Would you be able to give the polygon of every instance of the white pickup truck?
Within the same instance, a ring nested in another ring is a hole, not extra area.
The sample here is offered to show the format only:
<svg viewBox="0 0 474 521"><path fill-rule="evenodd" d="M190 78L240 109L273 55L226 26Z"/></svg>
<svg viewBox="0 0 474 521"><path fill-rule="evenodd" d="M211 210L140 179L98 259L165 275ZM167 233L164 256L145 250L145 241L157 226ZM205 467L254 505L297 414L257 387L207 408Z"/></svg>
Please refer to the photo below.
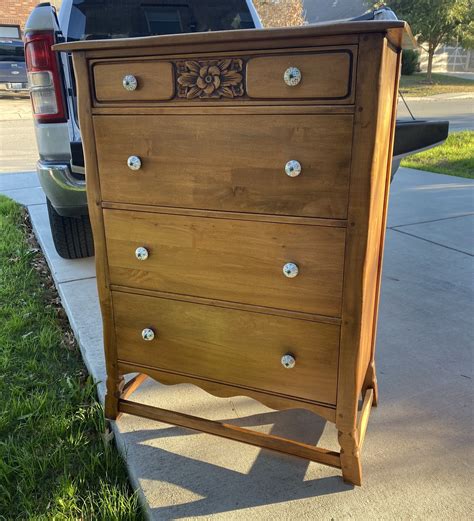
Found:
<svg viewBox="0 0 474 521"><path fill-rule="evenodd" d="M70 57L65 54L59 56L51 50L52 43L88 39L123 38L165 34L244 29L260 27L260 22L251 0L189 0L183 1L129 0L118 2L114 0L63 0L59 13L48 3L41 3L33 9L25 28L25 52L30 85L39 157L37 168L39 179L46 195L52 234L57 252L64 258L79 258L94 255L93 242L86 201L84 162L80 131L78 124L74 73Z"/></svg>
<svg viewBox="0 0 474 521"><path fill-rule="evenodd" d="M39 154L37 169L40 182L46 194L52 235L57 252L63 257L71 259L94 255L92 232L89 221L85 187L84 161L80 130L78 126L74 73L70 56L64 52L59 56L50 49L53 43L80 40L141 37L152 35L260 28L261 23L251 0L102 0L63 0L59 13L48 3L41 3L33 9L25 28L25 53ZM443 141L447 135L448 122L404 122L397 125L393 173L398 167L401 157L417 149L422 149ZM375 19L395 15L383 9L364 15L361 19Z"/></svg>

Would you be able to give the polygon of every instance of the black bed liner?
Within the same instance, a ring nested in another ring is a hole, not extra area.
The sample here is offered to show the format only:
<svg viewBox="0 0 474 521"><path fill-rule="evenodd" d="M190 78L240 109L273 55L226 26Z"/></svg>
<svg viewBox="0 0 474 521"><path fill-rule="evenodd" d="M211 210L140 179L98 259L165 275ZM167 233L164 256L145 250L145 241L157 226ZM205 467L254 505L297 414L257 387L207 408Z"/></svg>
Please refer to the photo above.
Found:
<svg viewBox="0 0 474 521"><path fill-rule="evenodd" d="M393 156L396 158L412 154L441 143L447 138L449 131L449 121L439 121L409 120L405 121L397 120Z"/></svg>

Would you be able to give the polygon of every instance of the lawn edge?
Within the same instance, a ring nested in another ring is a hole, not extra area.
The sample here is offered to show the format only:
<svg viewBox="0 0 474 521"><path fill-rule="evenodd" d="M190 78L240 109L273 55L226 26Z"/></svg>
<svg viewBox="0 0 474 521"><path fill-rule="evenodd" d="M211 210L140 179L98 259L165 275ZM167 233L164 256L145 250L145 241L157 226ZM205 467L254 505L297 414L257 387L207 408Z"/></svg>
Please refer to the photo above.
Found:
<svg viewBox="0 0 474 521"><path fill-rule="evenodd" d="M68 303L68 300L62 288L62 283L56 278L53 261L47 253L47 249L41 233L27 207L23 207L28 214L28 218L35 238L41 250L41 254L45 260L56 290L60 298L63 309L68 319L68 322L76 340L80 352L81 358L89 374L92 378L96 386L97 392L97 397L101 405L104 406L105 396L105 382L95 374L95 368L93 362L88 356L87 348L81 336L78 325L74 319L72 311ZM112 431L116 447L125 463L129 481L133 490L138 494L140 504L146 519L151 519L151 510L142 487L138 476L135 471L129 463L127 456L128 450L126 442L121 433L115 421L108 421Z"/></svg>
<svg viewBox="0 0 474 521"><path fill-rule="evenodd" d="M60 288L61 284L56 279L52 263L45 251L43 242L40 238L41 236L27 205L21 204L4 193L0 193L0 203L3 203L2 199L17 206L19 210L19 219L16 225L23 228L22 233L22 240L24 245L35 252L34 262L29 263L29 268L37 274L39 290L45 295L45 302L51 305L55 312L55 321L62 337L67 337L63 347L75 351L84 369L84 374L80 377L86 381L90 377L96 389L95 398L103 410L104 402L104 396L99 392L100 382L95 376L84 356L84 351L68 311L65 305L66 299ZM136 514L150 520L150 511L138 479L134 474L132 479L130 468L126 457L127 453L125 442L120 437L114 421L105 420L106 426L112 430L114 436L109 439L111 443L115 440L114 449L122 460L127 473L127 479L131 494L136 495L141 511ZM108 434L97 432L99 436ZM4 517L0 515L0 521Z"/></svg>

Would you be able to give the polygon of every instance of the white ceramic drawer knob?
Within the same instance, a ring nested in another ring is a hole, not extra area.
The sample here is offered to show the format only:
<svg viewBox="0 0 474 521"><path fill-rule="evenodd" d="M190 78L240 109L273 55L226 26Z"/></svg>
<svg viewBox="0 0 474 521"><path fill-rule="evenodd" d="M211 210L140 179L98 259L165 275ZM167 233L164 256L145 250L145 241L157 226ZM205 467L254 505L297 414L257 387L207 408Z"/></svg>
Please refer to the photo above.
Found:
<svg viewBox="0 0 474 521"><path fill-rule="evenodd" d="M283 272L285 276L289 278L293 278L297 276L299 274L299 270L298 266L294 263L289 262L291 263L286 263L283 267Z"/></svg>
<svg viewBox="0 0 474 521"><path fill-rule="evenodd" d="M301 82L302 78L302 74L300 70L296 67L290 67L285 71L284 76L284 80L287 85L291 87L296 86Z"/></svg>
<svg viewBox="0 0 474 521"><path fill-rule="evenodd" d="M296 177L300 175L302 170L301 164L299 162L295 160L290 160L285 166L285 170L286 174L290 177Z"/></svg>
<svg viewBox="0 0 474 521"><path fill-rule="evenodd" d="M288 354L285 354L281 359L281 363L286 369L290 369L294 368L296 364L296 360L292 355Z"/></svg>
<svg viewBox="0 0 474 521"><path fill-rule="evenodd" d="M144 247L138 247L135 252L135 255L138 260L143 261L147 260L149 256L149 254L148 250Z"/></svg>
<svg viewBox="0 0 474 521"><path fill-rule="evenodd" d="M127 75L123 77L122 84L124 89L128 91L132 91L136 90L138 86L138 82L136 77L132 75Z"/></svg>
<svg viewBox="0 0 474 521"><path fill-rule="evenodd" d="M147 341L151 341L153 340L155 336L155 332L152 330L154 329L146 328L142 331L142 336L143 340Z"/></svg>
<svg viewBox="0 0 474 521"><path fill-rule="evenodd" d="M137 156L130 156L127 161L127 165L131 170L136 171L140 169L142 165L141 159Z"/></svg>

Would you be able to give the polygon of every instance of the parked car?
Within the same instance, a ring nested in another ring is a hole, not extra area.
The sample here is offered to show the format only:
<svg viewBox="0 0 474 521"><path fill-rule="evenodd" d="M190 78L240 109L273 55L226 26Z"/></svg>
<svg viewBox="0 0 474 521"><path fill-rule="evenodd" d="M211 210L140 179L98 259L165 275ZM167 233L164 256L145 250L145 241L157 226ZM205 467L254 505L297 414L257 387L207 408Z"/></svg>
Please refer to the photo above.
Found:
<svg viewBox="0 0 474 521"><path fill-rule="evenodd" d="M122 3L111 0L63 0L58 17L54 7L47 3L42 3L33 9L25 28L25 53L30 83L37 142L40 157L37 166L39 179L46 195L51 229L56 250L62 257L72 259L93 255L94 251L85 190L84 160L80 131L78 124L74 74L70 56L64 53L59 56L50 49L57 42L81 40L138 37L153 35L258 28L262 26L251 0L184 0L176 3L165 0L128 0ZM395 158L392 174L397 170L402 155L418 148L416 141L395 149L399 152L399 158ZM423 148L442 140L439 133L433 138L423 139ZM375 19L387 16L387 11L379 10L369 15Z"/></svg>
<svg viewBox="0 0 474 521"><path fill-rule="evenodd" d="M0 38L0 95L28 96L29 92L26 68L25 64L24 49L23 43L21 39Z"/></svg>

